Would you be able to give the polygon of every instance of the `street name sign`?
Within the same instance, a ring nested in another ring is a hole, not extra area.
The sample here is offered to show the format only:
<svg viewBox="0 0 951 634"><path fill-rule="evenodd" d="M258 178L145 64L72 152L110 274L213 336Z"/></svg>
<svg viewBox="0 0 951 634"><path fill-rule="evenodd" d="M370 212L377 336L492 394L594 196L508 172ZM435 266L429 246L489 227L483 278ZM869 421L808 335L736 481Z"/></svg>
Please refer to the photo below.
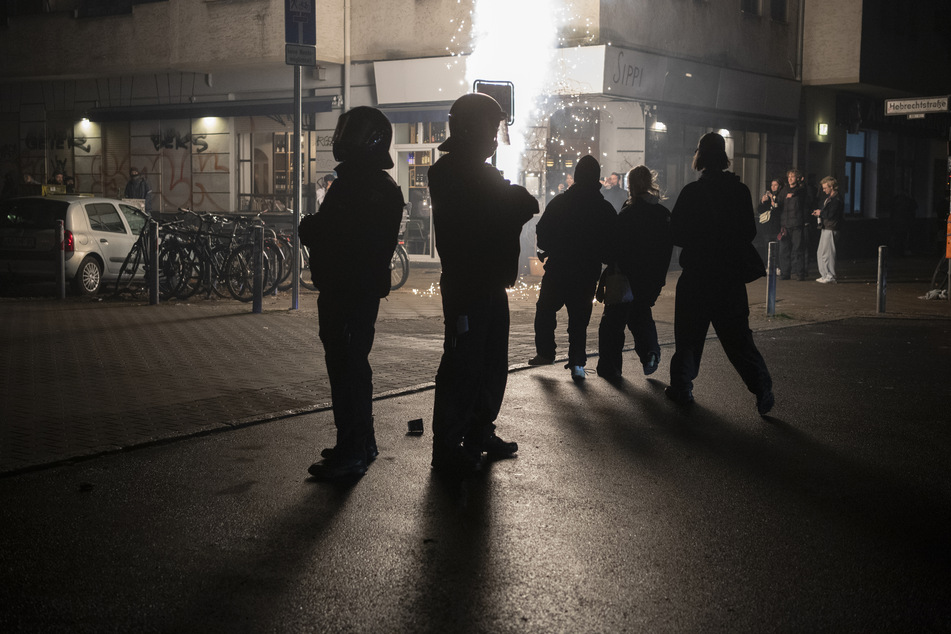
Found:
<svg viewBox="0 0 951 634"><path fill-rule="evenodd" d="M885 101L885 116L921 114L947 112L949 109L949 96L937 96L935 97L927 97L904 99L890 99Z"/></svg>
<svg viewBox="0 0 951 634"><path fill-rule="evenodd" d="M316 66L316 0L285 0L285 61L287 65L310 66Z"/></svg>

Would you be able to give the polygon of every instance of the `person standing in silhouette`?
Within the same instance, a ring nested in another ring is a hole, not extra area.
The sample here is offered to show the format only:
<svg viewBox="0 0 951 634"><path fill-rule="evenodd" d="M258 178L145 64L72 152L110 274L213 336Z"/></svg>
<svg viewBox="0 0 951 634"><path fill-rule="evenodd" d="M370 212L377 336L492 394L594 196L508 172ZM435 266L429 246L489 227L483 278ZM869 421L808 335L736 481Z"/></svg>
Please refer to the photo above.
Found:
<svg viewBox="0 0 951 634"><path fill-rule="evenodd" d="M485 162L496 151L500 126L507 117L497 102L487 94L471 93L456 99L449 112L450 137L438 147L445 153L428 171L436 245L442 263L441 286L445 332L443 353L435 381L432 466L437 472L455 477L472 475L481 468L483 452L490 458L505 458L517 453L518 444L502 440L495 432L507 381L509 322L507 289L517 281L521 229L538 211L538 202L524 187L510 184L495 167Z"/></svg>
<svg viewBox="0 0 951 634"><path fill-rule="evenodd" d="M609 228L617 216L612 205L602 197L599 178L601 166L593 156L587 155L578 161L574 175L574 184L548 204L536 228L538 250L545 255L545 270L537 300L534 324L536 355L529 361L529 365L549 365L555 361L557 313L563 306L567 308L569 345L567 366L574 380L585 380L587 328L589 324L602 261L606 257Z"/></svg>
<svg viewBox="0 0 951 634"><path fill-rule="evenodd" d="M621 273L627 276L631 289L632 301L613 304L606 304L599 327L599 357L597 369L598 375L609 380L619 380L622 373L622 353L626 326L634 338L635 350L646 376L657 371L661 353L652 309L665 283L673 248L670 225L670 211L660 203L660 191L653 172L641 164L628 173L628 184L631 197L611 224L609 229L612 247L607 263L616 264Z"/></svg>
<svg viewBox="0 0 951 634"><path fill-rule="evenodd" d="M756 233L750 192L735 173L726 171L729 165L723 137L716 133L707 133L700 140L693 161L693 168L701 172L700 178L682 189L672 213L671 224L674 244L681 247L680 264L683 269L677 285L675 304L675 350L670 367L670 384L665 393L669 399L683 405L693 402L693 380L697 377L708 329L711 323L728 358L756 399L757 412L764 417L775 404L771 377L764 360L755 345L749 325L749 306L746 288L747 255Z"/></svg>
<svg viewBox="0 0 951 634"><path fill-rule="evenodd" d="M380 300L390 293L390 261L397 243L404 202L402 191L385 170L394 167L389 151L393 128L383 113L375 108L359 106L339 116L333 139L333 157L342 162L335 168L339 178L326 196L318 212L305 217L300 226L300 241L309 247L312 278L319 292L318 301L319 336L323 345L331 392L336 438L336 445L321 451L322 460L311 465L307 471L318 480L336 480L361 477L378 454L372 415L372 370L368 357L372 348Z"/></svg>

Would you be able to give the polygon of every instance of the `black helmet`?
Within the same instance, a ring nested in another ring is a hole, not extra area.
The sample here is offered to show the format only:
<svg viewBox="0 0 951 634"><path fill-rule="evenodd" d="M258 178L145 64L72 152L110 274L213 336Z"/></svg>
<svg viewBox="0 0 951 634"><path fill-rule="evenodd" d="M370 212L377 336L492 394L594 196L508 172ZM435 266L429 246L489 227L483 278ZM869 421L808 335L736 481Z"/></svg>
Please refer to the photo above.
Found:
<svg viewBox="0 0 951 634"><path fill-rule="evenodd" d="M457 99L450 108L449 121L450 137L437 148L447 152L469 146L474 149L484 149L487 153L486 158L494 153L496 145L495 141L499 130L500 122L506 119L506 115L497 101L490 96L482 93L469 93Z"/></svg>
<svg viewBox="0 0 951 634"><path fill-rule="evenodd" d="M339 161L357 160L370 162L383 169L390 169L394 165L389 153L392 136L392 127L386 116L378 109L366 106L358 106L341 115L338 119L332 142L334 158Z"/></svg>

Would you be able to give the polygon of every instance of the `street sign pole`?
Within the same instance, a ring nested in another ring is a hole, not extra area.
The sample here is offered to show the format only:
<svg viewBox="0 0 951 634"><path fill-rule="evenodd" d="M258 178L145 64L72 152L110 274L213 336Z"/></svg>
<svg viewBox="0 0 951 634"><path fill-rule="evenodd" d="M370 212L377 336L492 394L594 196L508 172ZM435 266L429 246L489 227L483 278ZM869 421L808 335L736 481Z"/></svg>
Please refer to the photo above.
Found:
<svg viewBox="0 0 951 634"><path fill-rule="evenodd" d="M302 125L302 90L301 83L302 73L301 66L295 64L294 69L294 205L294 215L292 237L293 248L292 263L292 310L298 310L299 306L301 263L298 229L301 219L301 207L302 197L301 192L302 182L301 147Z"/></svg>
<svg viewBox="0 0 951 634"><path fill-rule="evenodd" d="M285 63L293 66L294 100L294 138L292 146L293 192L294 201L292 239L293 246L292 263L292 310L299 310L301 256L298 229L301 219L302 195L302 178L303 162L301 158L302 124L302 66L308 66L312 68L316 66L316 0L285 0Z"/></svg>

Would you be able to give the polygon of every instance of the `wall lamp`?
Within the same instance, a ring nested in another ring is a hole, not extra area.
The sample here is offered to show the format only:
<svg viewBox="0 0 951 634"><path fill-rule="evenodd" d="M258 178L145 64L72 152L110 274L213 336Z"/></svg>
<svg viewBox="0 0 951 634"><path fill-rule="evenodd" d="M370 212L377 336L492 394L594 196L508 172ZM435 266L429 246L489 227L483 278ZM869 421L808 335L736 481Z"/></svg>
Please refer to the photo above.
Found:
<svg viewBox="0 0 951 634"><path fill-rule="evenodd" d="M818 136L828 136L829 127L828 123L824 123L820 122L817 127Z"/></svg>

